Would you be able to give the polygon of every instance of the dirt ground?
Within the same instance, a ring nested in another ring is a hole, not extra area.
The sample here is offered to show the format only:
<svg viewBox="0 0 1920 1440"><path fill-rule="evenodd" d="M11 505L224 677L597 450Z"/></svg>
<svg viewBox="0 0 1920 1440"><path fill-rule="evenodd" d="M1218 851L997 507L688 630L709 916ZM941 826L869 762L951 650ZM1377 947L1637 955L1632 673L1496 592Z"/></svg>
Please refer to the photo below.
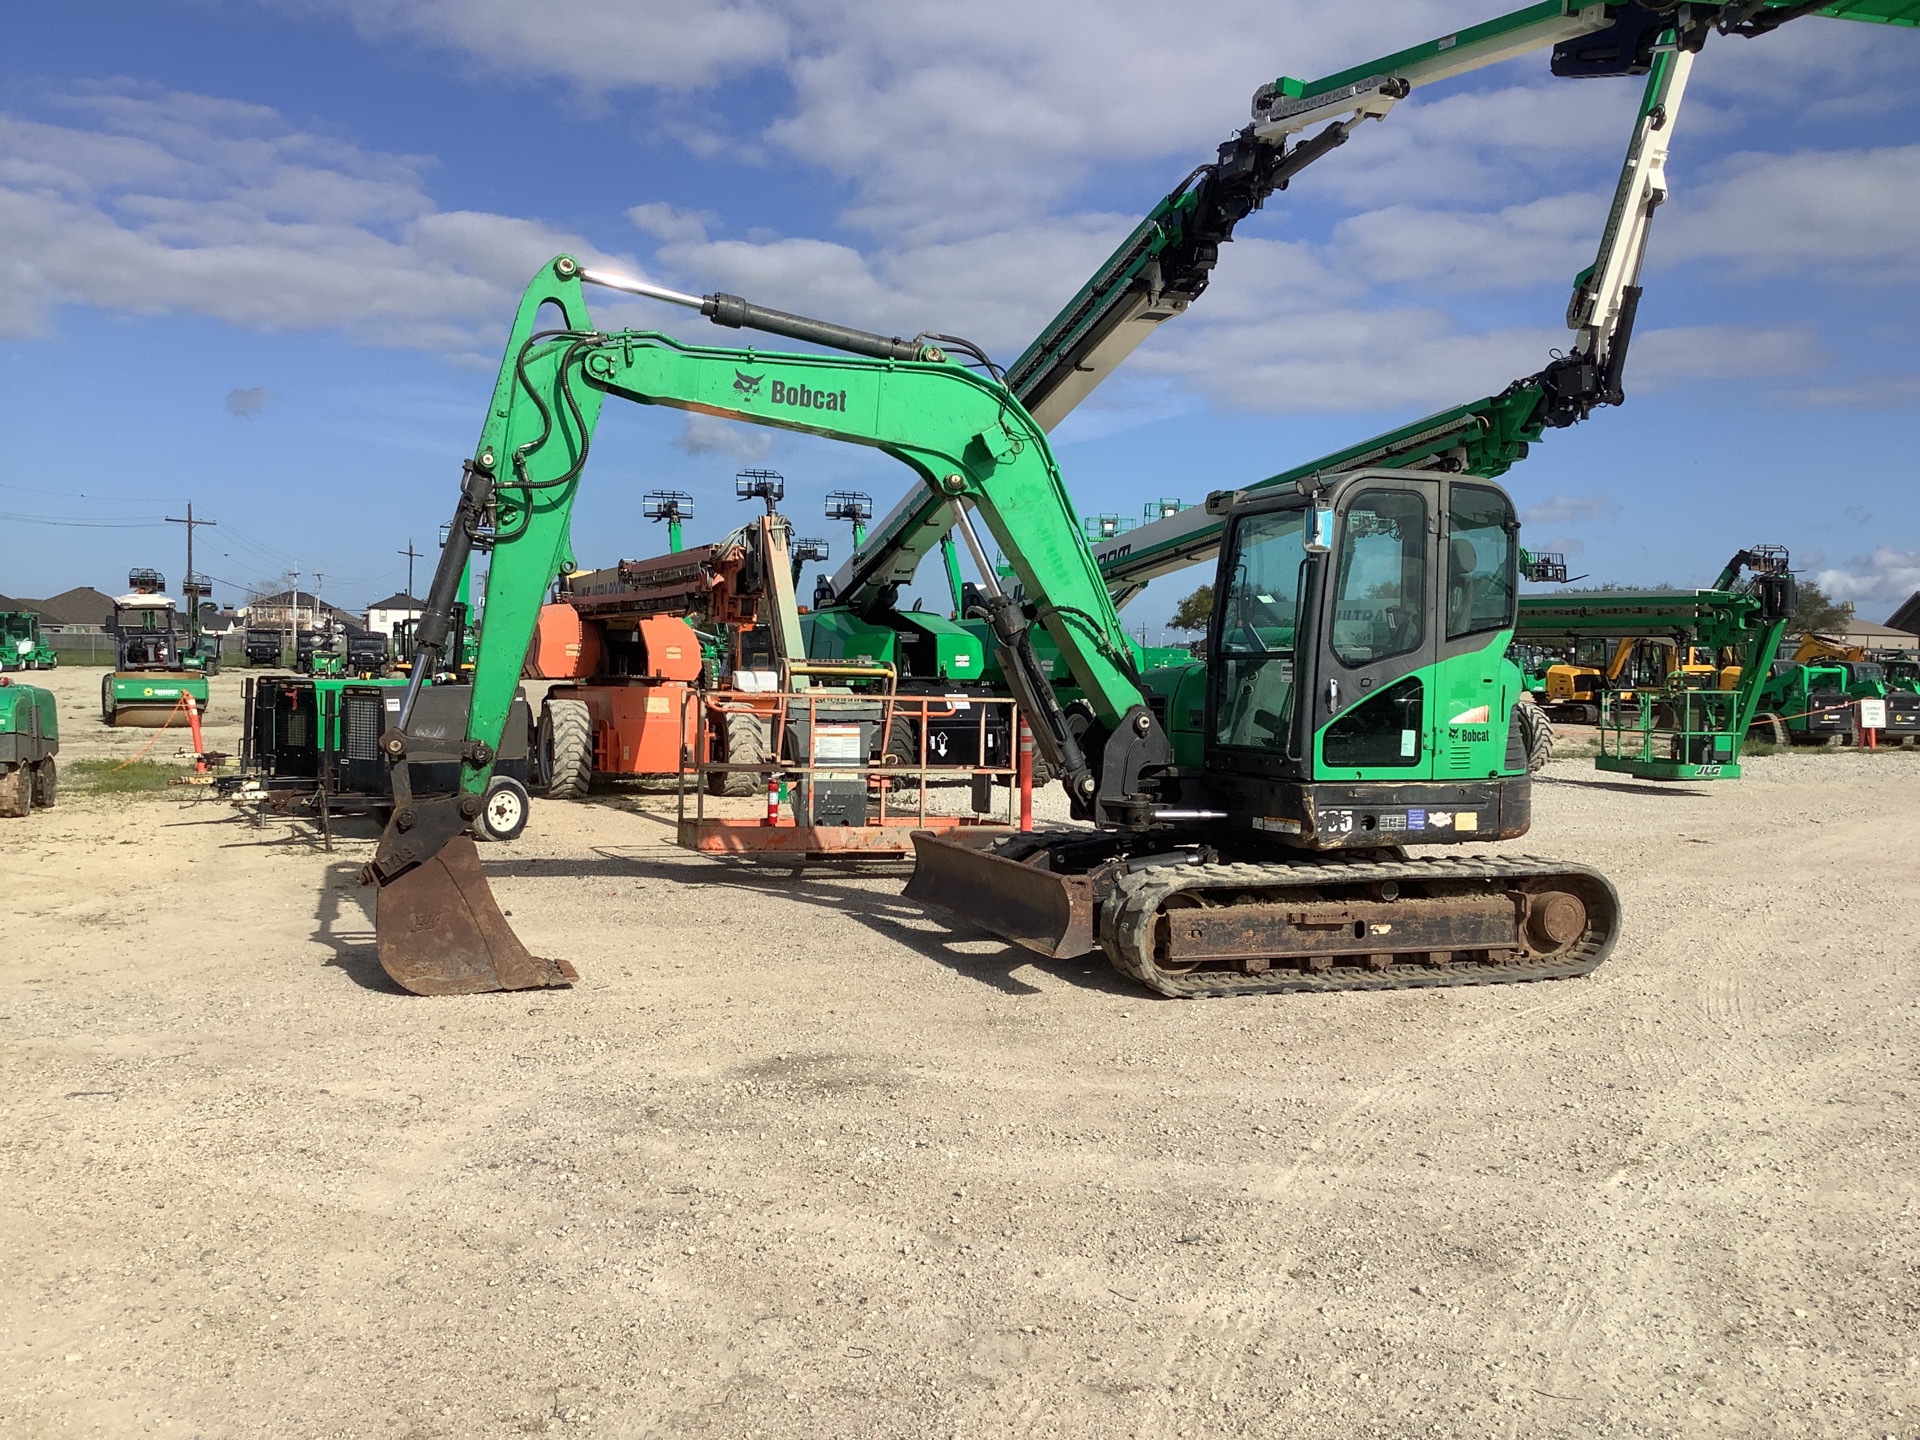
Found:
<svg viewBox="0 0 1920 1440"><path fill-rule="evenodd" d="M358 867L372 850L365 828L327 855L303 827L252 828L198 793L87 798L0 828L0 1063L6 1110L0 1201L0 1429L14 1435L822 1437L1133 1436L1920 1436L1920 1050L1920 752L1763 757L1739 782L1663 789L1556 762L1536 788L1536 832L1515 848L1594 863L1623 891L1627 933L1594 978L1515 988L1200 1002L1158 1001L1089 962L1046 963L900 901L899 869L773 871L673 850L660 797L537 804L522 841L482 849L496 892L530 946L580 966L575 990L430 1000L399 994L378 970ZM96 671L58 672L69 756L130 751L149 737L99 731ZM210 742L237 749L237 678L219 679Z"/></svg>

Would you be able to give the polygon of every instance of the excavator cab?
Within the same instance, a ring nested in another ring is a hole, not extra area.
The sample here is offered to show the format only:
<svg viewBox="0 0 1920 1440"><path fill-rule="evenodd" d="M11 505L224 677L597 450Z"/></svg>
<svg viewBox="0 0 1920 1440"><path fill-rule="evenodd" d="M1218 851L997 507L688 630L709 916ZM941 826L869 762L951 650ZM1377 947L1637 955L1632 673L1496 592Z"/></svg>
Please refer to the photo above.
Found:
<svg viewBox="0 0 1920 1440"><path fill-rule="evenodd" d="M1211 633L1203 788L1231 824L1316 850L1523 834L1527 818L1524 754L1507 743L1521 677L1504 656L1514 623L1518 575L1517 521L1506 493L1489 482L1374 470L1335 478L1305 492L1233 505L1229 496L1214 503L1230 514L1218 570ZM1431 828L1426 815L1437 810L1466 823Z"/></svg>

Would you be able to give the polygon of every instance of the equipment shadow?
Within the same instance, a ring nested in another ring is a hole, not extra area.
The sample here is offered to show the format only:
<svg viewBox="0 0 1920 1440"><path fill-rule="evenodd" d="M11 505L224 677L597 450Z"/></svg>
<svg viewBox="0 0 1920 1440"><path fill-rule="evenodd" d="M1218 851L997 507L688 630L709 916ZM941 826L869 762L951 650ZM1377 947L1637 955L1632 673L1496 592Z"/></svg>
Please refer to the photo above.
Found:
<svg viewBox="0 0 1920 1440"><path fill-rule="evenodd" d="M1041 987L1020 980L1015 973L1027 967L1079 988L1128 997L1142 996L1140 988L1110 968L1100 953L1059 960L1008 943L980 927L949 920L897 894L876 893L850 881L905 878L912 868L911 861L760 861L691 856L669 864L603 847L594 847L594 859L487 860L488 876L656 879L676 885L745 890L849 916L867 928L966 979L1014 997L1043 994Z"/></svg>
<svg viewBox="0 0 1920 1440"><path fill-rule="evenodd" d="M333 952L324 964L338 969L361 988L388 996L405 996L409 993L390 979L379 963L374 921L374 903L377 887L360 884L359 875L364 861L337 859L327 865L316 908L313 938Z"/></svg>
<svg viewBox="0 0 1920 1440"><path fill-rule="evenodd" d="M1656 781L1641 783L1549 776L1537 774L1531 778L1534 785L1563 786L1641 796L1650 795L1699 797L1709 793L1698 788L1677 786L1669 782Z"/></svg>

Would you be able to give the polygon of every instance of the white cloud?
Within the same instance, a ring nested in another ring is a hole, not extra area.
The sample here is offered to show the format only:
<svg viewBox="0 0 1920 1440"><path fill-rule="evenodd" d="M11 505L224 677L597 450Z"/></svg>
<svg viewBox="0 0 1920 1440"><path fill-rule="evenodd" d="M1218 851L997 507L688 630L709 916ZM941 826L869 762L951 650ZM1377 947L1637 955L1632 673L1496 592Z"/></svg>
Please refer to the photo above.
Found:
<svg viewBox="0 0 1920 1440"><path fill-rule="evenodd" d="M670 442L688 456L718 455L749 465L764 458L771 452L774 436L770 430L696 413L688 413L682 431Z"/></svg>
<svg viewBox="0 0 1920 1440"><path fill-rule="evenodd" d="M1174 375L1216 403L1235 410L1265 413L1433 409L1498 391L1515 377L1536 371L1560 335L1546 330L1505 329L1463 334L1443 312L1410 308L1377 310L1347 309L1300 313L1276 325L1266 314L1194 322L1137 355L1130 364L1147 375Z"/></svg>
<svg viewBox="0 0 1920 1440"><path fill-rule="evenodd" d="M483 68L516 77L552 76L596 96L638 91L683 92L763 69L779 71L791 104L756 123L773 150L850 183L856 195L846 222L919 242L983 234L1045 213L1104 161L1202 155L1246 122L1253 89L1281 74L1321 75L1502 11L1501 1L1376 0L1365 6L1330 7L1307 0L1209 0L1188 6L1174 26L1159 0L973 0L967 4L902 4L895 0L642 0L620 5L568 0L532 7L509 0L262 0L283 9L344 16L372 39L403 35L463 53ZM662 127L685 141L712 148L714 126L674 113Z"/></svg>
<svg viewBox="0 0 1920 1440"><path fill-rule="evenodd" d="M1821 588L1836 599L1852 601L1862 613L1890 612L1920 589L1920 552L1903 550L1883 544L1866 555L1854 557L1842 566L1817 570L1813 578Z"/></svg>
<svg viewBox="0 0 1920 1440"><path fill-rule="evenodd" d="M1812 274L1851 283L1912 282L1920 273L1913 237L1920 232L1920 144L1867 150L1803 151L1788 155L1740 154L1726 160L1696 198L1671 217L1662 216L1655 258L1663 264L1701 259L1731 265L1746 275Z"/></svg>
<svg viewBox="0 0 1920 1440"><path fill-rule="evenodd" d="M710 212L684 210L665 202L651 202L630 207L625 213L636 228L658 240L683 243L698 243L706 240L709 230L717 224L719 218Z"/></svg>
<svg viewBox="0 0 1920 1440"><path fill-rule="evenodd" d="M1521 512L1522 524L1534 526L1562 525L1569 522L1605 519L1619 511L1617 503L1605 496L1555 494ZM1567 541L1556 541L1556 548L1565 548Z"/></svg>
<svg viewBox="0 0 1920 1440"><path fill-rule="evenodd" d="M1769 329L1729 325L1717 326L1672 327L1635 333L1627 363L1625 385L1629 392L1660 390L1689 381L1731 379L1750 381L1760 377L1802 374L1817 368L1824 360L1823 347L1814 332L1804 329Z"/></svg>
<svg viewBox="0 0 1920 1440"><path fill-rule="evenodd" d="M1592 258L1609 199L1598 193L1547 197L1493 211L1432 210L1400 205L1370 211L1339 222L1331 245L1342 263L1373 283L1422 285L1453 290L1517 289L1545 281L1570 280L1580 267Z"/></svg>
<svg viewBox="0 0 1920 1440"><path fill-rule="evenodd" d="M1830 382L1779 392L1777 398L1785 403L1824 408L1897 408L1920 404L1920 375L1894 373L1846 377Z"/></svg>
<svg viewBox="0 0 1920 1440"><path fill-rule="evenodd" d="M341 13L372 40L404 35L463 52L490 69L510 76L559 75L590 91L651 87L677 91L703 87L730 73L783 59L790 45L790 22L779 5L748 0L629 0L617 5L598 0L543 0L536 6L516 0L443 0L429 5L413 0L265 0L271 7L295 13Z"/></svg>
<svg viewBox="0 0 1920 1440"><path fill-rule="evenodd" d="M273 397L273 392L264 386L231 389L225 399L225 405L229 413L240 419L247 419L260 412Z"/></svg>
<svg viewBox="0 0 1920 1440"><path fill-rule="evenodd" d="M517 296L538 265L563 249L601 261L604 253L579 238L525 217L437 209L423 185L423 160L368 151L297 130L270 109L200 96L111 90L70 97L63 104L91 126L53 124L0 114L0 253L8 256L8 284L0 289L0 334L44 335L58 305L79 303L136 315L197 314L257 329L327 329L364 341L493 358Z"/></svg>

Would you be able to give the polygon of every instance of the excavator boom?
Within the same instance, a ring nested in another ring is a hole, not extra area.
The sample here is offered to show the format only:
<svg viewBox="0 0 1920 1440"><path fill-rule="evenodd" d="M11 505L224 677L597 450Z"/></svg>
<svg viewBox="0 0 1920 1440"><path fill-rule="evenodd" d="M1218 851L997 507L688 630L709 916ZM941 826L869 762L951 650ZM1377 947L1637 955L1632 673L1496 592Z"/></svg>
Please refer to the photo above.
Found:
<svg viewBox="0 0 1920 1440"><path fill-rule="evenodd" d="M885 340L798 317L780 317L794 330L855 340L867 355L815 355L691 346L656 332L595 332L581 293L585 271L564 255L540 272L523 297L481 438L465 468L461 497L422 620L416 680L430 673L448 636L454 594L472 548L490 550L484 618L464 736L415 733L411 690L382 746L392 766L396 809L366 877L381 886L376 917L381 961L395 981L421 994L565 983L564 966L534 959L514 940L485 887L464 832L478 814L537 618L555 574L570 565L569 521L602 404L608 396L809 433L878 449L903 462L940 503L962 517L974 505L1029 594L1050 597L1038 617L1087 696L1093 731L1070 729L1030 653L1003 657L1038 720L1041 746L1090 818L1103 814L1098 759L1090 763L1084 746L1105 741L1152 756L1166 751L1133 678L1118 619L1078 526L1053 522L1073 513L1042 431L999 384L971 373L934 345ZM415 782L416 766L458 760L459 785L452 793L428 794ZM1004 641L1013 650L1026 645L1024 616L1003 614ZM549 309L563 317L558 328L535 329ZM640 283L597 277L624 290ZM912 354L872 354L899 346Z"/></svg>

